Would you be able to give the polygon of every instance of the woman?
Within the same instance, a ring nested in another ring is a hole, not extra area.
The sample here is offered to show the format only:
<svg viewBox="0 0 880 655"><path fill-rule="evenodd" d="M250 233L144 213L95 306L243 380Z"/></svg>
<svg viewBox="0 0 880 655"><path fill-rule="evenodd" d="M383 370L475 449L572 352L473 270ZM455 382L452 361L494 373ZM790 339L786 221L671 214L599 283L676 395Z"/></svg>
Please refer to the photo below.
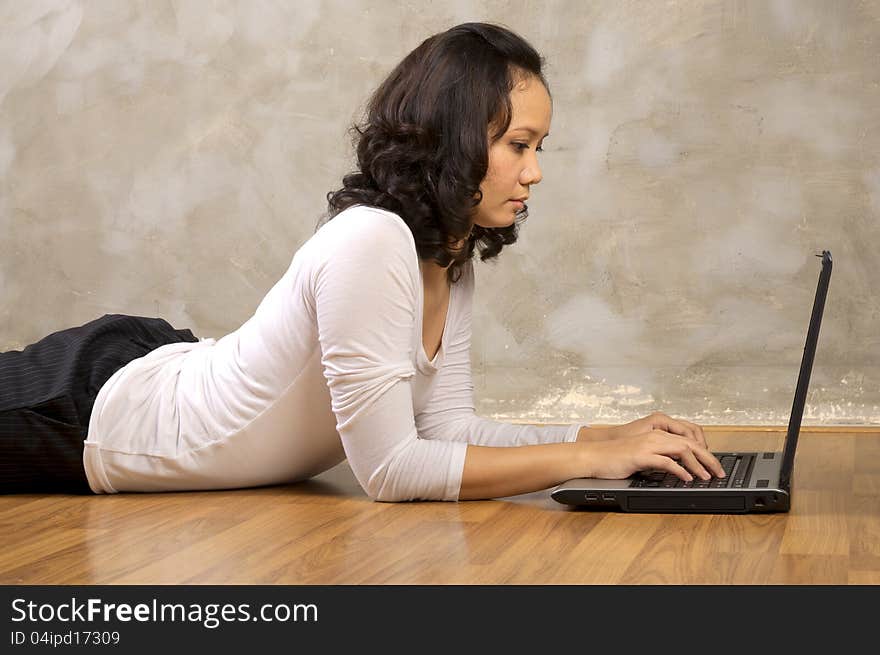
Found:
<svg viewBox="0 0 880 655"><path fill-rule="evenodd" d="M109 314L87 325L56 333L22 351L2 354L0 412L5 491L88 491L99 493L237 488L305 480L346 459L369 497L383 502L419 499L461 500L500 497L543 489L574 477L623 478L640 469L664 469L682 478L724 476L698 425L657 414L614 428L511 425L475 417L469 360L474 250L486 261L517 240L517 223L528 215L525 202L542 176L537 154L549 130L553 105L539 54L519 36L494 24L469 23L432 36L407 55L373 94L364 124L355 126L358 170L343 179L343 188L328 194L328 219L295 254L291 265L245 324L221 339L198 339L188 330L176 330L162 320Z"/></svg>

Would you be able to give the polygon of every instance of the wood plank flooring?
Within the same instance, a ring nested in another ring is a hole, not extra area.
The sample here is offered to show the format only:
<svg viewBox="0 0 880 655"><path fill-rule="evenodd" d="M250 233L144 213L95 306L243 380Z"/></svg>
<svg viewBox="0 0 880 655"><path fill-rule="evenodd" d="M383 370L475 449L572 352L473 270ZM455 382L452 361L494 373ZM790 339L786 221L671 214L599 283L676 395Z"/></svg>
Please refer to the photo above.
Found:
<svg viewBox="0 0 880 655"><path fill-rule="evenodd" d="M797 457L792 512L783 515L660 515L577 511L553 502L548 491L489 501L382 504L368 500L345 463L306 483L246 490L103 496L0 495L0 584L717 584L880 584L880 431L871 429L803 429ZM773 428L706 429L713 450L780 450L784 433Z"/></svg>

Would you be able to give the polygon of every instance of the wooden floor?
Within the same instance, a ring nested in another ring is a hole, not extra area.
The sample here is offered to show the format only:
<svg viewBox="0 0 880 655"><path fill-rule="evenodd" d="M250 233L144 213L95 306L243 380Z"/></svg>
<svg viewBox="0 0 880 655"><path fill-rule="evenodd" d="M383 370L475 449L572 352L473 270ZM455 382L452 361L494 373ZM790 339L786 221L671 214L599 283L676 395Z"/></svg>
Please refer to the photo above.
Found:
<svg viewBox="0 0 880 655"><path fill-rule="evenodd" d="M594 512L570 509L551 500L548 491L491 501L379 504L368 499L344 464L306 483L250 490L82 497L17 495L0 497L0 584L769 584L880 584L880 431L839 430L803 431L796 461L793 506L789 514L757 515L667 515ZM783 442L780 431L706 430L712 450L778 450Z"/></svg>

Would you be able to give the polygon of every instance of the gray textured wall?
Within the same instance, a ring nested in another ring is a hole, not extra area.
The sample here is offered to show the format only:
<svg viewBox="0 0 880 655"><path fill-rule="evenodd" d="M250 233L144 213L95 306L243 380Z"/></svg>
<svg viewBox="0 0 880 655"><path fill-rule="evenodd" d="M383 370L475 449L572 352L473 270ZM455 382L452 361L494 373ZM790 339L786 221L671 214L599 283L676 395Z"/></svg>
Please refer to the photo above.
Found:
<svg viewBox="0 0 880 655"><path fill-rule="evenodd" d="M246 320L313 230L325 206L324 196L351 168L353 156L346 132L370 93L401 57L433 32L470 20L500 21L527 37L548 59L555 114L543 157L544 182L536 188L520 241L493 265L478 264L473 353L478 412L504 420L621 422L657 409L709 424L786 424L819 266L813 251L830 248L836 260L804 424L880 424L877 227L880 197L880 1L459 2L79 1L4 1L0 12L0 351L20 347L54 331L112 313L160 316L201 336L221 336Z"/></svg>

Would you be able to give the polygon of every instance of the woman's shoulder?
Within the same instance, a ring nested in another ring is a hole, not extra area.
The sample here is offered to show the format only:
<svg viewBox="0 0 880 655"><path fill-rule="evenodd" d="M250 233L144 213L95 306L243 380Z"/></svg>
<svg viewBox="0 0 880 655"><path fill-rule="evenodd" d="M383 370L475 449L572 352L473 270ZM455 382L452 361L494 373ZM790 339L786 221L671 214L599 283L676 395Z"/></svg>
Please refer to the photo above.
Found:
<svg viewBox="0 0 880 655"><path fill-rule="evenodd" d="M316 264L341 258L354 260L369 259L389 265L411 267L417 272L417 252L414 238L405 222L395 213L381 208L363 205L355 205L341 211L325 223L320 228L303 248Z"/></svg>
<svg viewBox="0 0 880 655"><path fill-rule="evenodd" d="M348 234L381 231L404 233L412 237L409 227L399 214L386 209L374 206L357 204L343 210L325 224L322 229L335 224L341 232Z"/></svg>

